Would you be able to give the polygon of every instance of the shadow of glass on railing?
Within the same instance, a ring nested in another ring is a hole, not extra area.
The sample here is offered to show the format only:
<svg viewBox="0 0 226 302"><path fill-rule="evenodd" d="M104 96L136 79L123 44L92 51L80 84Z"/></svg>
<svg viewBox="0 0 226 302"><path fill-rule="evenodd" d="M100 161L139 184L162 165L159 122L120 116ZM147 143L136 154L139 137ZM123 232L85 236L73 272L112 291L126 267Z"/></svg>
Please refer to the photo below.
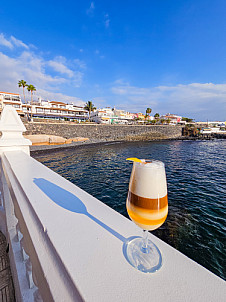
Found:
<svg viewBox="0 0 226 302"><path fill-rule="evenodd" d="M127 239L116 231L89 213L88 212L85 205L84 204L78 197L70 192L51 182L43 178L34 178L33 181L39 188L41 190L55 203L61 207L72 212L85 215L91 219L110 233L124 243L128 240Z"/></svg>

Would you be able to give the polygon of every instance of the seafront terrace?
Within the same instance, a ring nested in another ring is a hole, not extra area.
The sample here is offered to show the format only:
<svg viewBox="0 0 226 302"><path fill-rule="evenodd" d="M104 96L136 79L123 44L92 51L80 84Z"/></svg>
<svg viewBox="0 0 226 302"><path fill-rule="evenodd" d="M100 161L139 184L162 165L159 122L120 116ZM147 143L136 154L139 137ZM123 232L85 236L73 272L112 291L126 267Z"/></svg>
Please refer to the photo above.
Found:
<svg viewBox="0 0 226 302"><path fill-rule="evenodd" d="M218 277L151 234L148 236L161 250L163 258L163 266L158 272L151 274L145 274L134 269L128 262L124 254L124 248L128 239L135 236L141 236L142 231L129 220L65 179L32 158L29 151L30 141L23 138L22 133L26 130L14 108L6 107L1 115L0 130L3 134L0 140L1 163L0 170L1 187L0 212L0 230L6 237L9 247L9 256L15 291L16 301L42 301L46 302L57 301L61 302L80 301L158 301L201 301L224 301L226 293L225 282Z"/></svg>

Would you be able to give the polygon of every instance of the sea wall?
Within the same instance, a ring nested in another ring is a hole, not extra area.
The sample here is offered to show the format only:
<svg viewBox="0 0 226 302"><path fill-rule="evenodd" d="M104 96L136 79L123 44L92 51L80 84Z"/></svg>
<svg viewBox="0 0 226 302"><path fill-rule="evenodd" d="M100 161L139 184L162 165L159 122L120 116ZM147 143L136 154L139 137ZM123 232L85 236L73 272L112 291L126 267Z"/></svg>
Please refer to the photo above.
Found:
<svg viewBox="0 0 226 302"><path fill-rule="evenodd" d="M181 136L182 132L182 126L155 125L110 125L88 124L74 124L44 123L24 123L27 130L25 133L26 135L37 134L46 134L60 136L67 138L67 139L77 137L86 137L91 139L95 139L108 141L127 140L125 141L144 140L173 139Z"/></svg>

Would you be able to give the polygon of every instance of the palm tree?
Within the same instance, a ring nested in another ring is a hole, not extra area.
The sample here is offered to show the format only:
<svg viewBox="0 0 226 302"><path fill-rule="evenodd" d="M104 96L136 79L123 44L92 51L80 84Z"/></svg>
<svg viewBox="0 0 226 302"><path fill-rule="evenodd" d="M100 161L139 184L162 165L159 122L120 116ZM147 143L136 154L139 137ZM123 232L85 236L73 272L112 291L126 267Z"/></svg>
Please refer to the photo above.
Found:
<svg viewBox="0 0 226 302"><path fill-rule="evenodd" d="M91 112L95 110L96 108L96 106L95 108L92 102L93 101L89 101L85 104L84 109L88 111L89 111L89 122L90 120L90 116Z"/></svg>
<svg viewBox="0 0 226 302"><path fill-rule="evenodd" d="M157 119L158 119L160 115L158 114L160 113L157 113L153 116Z"/></svg>
<svg viewBox="0 0 226 302"><path fill-rule="evenodd" d="M31 85L27 85L27 90L31 92L31 106L33 102L33 91L37 91L36 90L35 86ZM31 120L32 118L32 106L31 108Z"/></svg>
<svg viewBox="0 0 226 302"><path fill-rule="evenodd" d="M151 108L147 108L146 111L146 115L149 115L152 111L152 109Z"/></svg>
<svg viewBox="0 0 226 302"><path fill-rule="evenodd" d="M31 104L33 101L33 91L36 91L36 88L32 85L27 85L27 90L31 92Z"/></svg>
<svg viewBox="0 0 226 302"><path fill-rule="evenodd" d="M24 88L27 86L26 81L22 80L21 79L18 83L19 88L20 87L24 87L23 88L24 102L26 103L25 95Z"/></svg>
<svg viewBox="0 0 226 302"><path fill-rule="evenodd" d="M149 120L150 116L149 114L151 113L152 109L151 108L147 108L146 111L145 120Z"/></svg>

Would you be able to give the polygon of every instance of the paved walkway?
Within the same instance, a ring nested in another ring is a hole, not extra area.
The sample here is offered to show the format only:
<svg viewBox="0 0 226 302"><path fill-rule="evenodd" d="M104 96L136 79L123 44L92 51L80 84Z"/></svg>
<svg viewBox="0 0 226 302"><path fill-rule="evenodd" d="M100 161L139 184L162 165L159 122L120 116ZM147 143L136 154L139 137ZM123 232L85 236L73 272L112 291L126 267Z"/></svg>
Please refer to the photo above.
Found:
<svg viewBox="0 0 226 302"><path fill-rule="evenodd" d="M15 302L14 290L12 277L10 267L9 259L8 255L6 251L7 247L6 240L3 234L0 231L0 302Z"/></svg>

